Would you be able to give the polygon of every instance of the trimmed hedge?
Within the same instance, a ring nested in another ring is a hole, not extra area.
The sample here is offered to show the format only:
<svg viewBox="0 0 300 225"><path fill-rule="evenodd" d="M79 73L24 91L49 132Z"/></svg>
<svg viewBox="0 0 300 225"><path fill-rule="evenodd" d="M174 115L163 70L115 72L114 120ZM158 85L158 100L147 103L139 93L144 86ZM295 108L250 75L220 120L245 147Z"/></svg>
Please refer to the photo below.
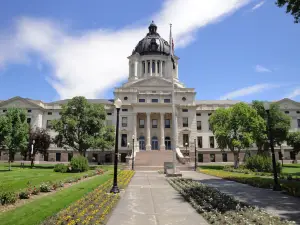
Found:
<svg viewBox="0 0 300 225"><path fill-rule="evenodd" d="M245 164L245 168L255 172L267 172L271 173L273 172L273 168L272 161L271 157L264 156L260 155L256 154L258 155L254 155L246 159ZM278 162L276 163L277 171L280 175L282 169L281 166L282 165Z"/></svg>
<svg viewBox="0 0 300 225"><path fill-rule="evenodd" d="M66 165L62 164L56 164L54 167L54 172L58 172L65 173L67 172L68 168Z"/></svg>
<svg viewBox="0 0 300 225"><path fill-rule="evenodd" d="M87 158L83 156L75 156L77 157L73 157L70 163L71 171L72 172L84 172L89 170L89 167Z"/></svg>

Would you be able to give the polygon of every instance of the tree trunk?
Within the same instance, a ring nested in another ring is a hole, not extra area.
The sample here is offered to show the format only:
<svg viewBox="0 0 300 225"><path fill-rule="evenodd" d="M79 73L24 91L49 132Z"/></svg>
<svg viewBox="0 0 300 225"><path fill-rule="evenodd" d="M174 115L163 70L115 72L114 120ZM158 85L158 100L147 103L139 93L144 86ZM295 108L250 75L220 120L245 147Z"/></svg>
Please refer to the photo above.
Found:
<svg viewBox="0 0 300 225"><path fill-rule="evenodd" d="M234 155L234 167L236 170L239 166L239 152L235 152L233 153Z"/></svg>
<svg viewBox="0 0 300 225"><path fill-rule="evenodd" d="M31 168L33 168L34 164L34 156L32 156L31 159Z"/></svg>
<svg viewBox="0 0 300 225"><path fill-rule="evenodd" d="M10 158L8 159L9 165L9 171L11 171L11 159L10 152L8 157Z"/></svg>

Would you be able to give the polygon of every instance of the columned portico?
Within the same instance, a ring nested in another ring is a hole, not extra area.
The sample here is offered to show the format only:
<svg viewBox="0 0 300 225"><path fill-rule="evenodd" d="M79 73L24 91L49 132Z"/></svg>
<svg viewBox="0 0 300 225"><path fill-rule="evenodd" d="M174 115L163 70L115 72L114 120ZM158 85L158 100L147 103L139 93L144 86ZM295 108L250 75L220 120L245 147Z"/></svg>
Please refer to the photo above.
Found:
<svg viewBox="0 0 300 225"><path fill-rule="evenodd" d="M161 132L160 130L161 137L160 150L165 150L165 139L164 124L164 120L165 114L163 113L159 114L161 115L160 122L161 122L160 124Z"/></svg>
<svg viewBox="0 0 300 225"><path fill-rule="evenodd" d="M151 144L150 129L151 125L150 124L150 118L151 114L150 113L146 113L147 120L146 131L146 150L151 150L151 146L150 142Z"/></svg>

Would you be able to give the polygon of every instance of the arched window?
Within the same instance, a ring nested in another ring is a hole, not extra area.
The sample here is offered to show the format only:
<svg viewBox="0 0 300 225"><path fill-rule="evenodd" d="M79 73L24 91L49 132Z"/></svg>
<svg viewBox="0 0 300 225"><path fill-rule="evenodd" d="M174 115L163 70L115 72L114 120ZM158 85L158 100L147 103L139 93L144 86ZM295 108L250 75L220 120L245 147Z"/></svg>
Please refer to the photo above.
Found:
<svg viewBox="0 0 300 225"><path fill-rule="evenodd" d="M150 65L151 67L150 62L151 61L147 61L147 67L148 65L147 70L148 75L150 72L150 67L151 69Z"/></svg>
<svg viewBox="0 0 300 225"><path fill-rule="evenodd" d="M145 150L145 137L144 136L140 136L139 139L139 149L141 150Z"/></svg>
<svg viewBox="0 0 300 225"><path fill-rule="evenodd" d="M143 61L142 64L142 69L144 75L146 72L145 61Z"/></svg>
<svg viewBox="0 0 300 225"><path fill-rule="evenodd" d="M157 73L160 73L160 61L157 61Z"/></svg>
<svg viewBox="0 0 300 225"><path fill-rule="evenodd" d="M162 69L161 67L162 71L163 76L165 76L165 61L162 61Z"/></svg>
<svg viewBox="0 0 300 225"><path fill-rule="evenodd" d="M159 149L158 146L158 140L156 136L153 136L152 139L152 143L151 147L152 145L152 150L158 150Z"/></svg>
<svg viewBox="0 0 300 225"><path fill-rule="evenodd" d="M171 141L170 137L165 137L165 146L166 150L171 150Z"/></svg>
<svg viewBox="0 0 300 225"><path fill-rule="evenodd" d="M152 73L155 73L155 62L157 61L153 60L152 63Z"/></svg>

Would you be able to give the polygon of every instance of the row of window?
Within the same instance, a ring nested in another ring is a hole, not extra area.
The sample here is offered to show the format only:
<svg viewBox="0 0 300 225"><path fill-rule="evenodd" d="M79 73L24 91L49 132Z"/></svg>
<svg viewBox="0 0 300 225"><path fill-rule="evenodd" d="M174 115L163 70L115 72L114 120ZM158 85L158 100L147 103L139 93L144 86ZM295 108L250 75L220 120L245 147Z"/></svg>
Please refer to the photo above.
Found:
<svg viewBox="0 0 300 225"><path fill-rule="evenodd" d="M128 118L126 117L122 117L122 121L121 123L122 127L127 127L128 125ZM158 120L156 119L152 119L152 128L158 128ZM139 122L139 128L145 128L145 121L144 119L140 119ZM170 119L165 119L165 128L169 128L171 127L171 123Z"/></svg>
<svg viewBox="0 0 300 225"><path fill-rule="evenodd" d="M285 114L289 114L291 112L289 111L285 111ZM296 111L297 114L300 114L300 111Z"/></svg>
<svg viewBox="0 0 300 225"><path fill-rule="evenodd" d="M197 139L197 147L199 148L203 148L203 138L202 136L198 136ZM209 139L209 147L211 148L215 148L215 143L214 136L210 136Z"/></svg>
<svg viewBox="0 0 300 225"><path fill-rule="evenodd" d="M33 111L30 109L28 109L27 112L30 113ZM48 115L52 115L52 112L47 112ZM7 109L3 109L3 112L7 112ZM59 112L59 115L61 115L61 112Z"/></svg>
<svg viewBox="0 0 300 225"><path fill-rule="evenodd" d="M222 160L223 162L227 162L228 161L227 157L227 153L222 153ZM215 154L210 154L210 162L214 162L216 161L216 157ZM198 162L202 162L204 161L203 159L203 155L202 153L198 153Z"/></svg>
<svg viewBox="0 0 300 225"><path fill-rule="evenodd" d="M151 102L153 103L157 103L160 101L157 99L151 99ZM164 103L171 103L171 99L164 99ZM141 103L145 103L146 101L146 99L139 99L138 101ZM184 97L183 96L182 101L186 101L186 97ZM184 112L188 112L188 110L187 109L182 109L186 111Z"/></svg>
<svg viewBox="0 0 300 225"><path fill-rule="evenodd" d="M197 130L202 130L202 121L197 121ZM212 130L211 127L210 123L208 123L209 127L209 130Z"/></svg>
<svg viewBox="0 0 300 225"><path fill-rule="evenodd" d="M151 64L150 60L146 61L142 61L142 70L144 75L146 72L146 67L147 69L147 73L150 73L150 67L152 70L152 73L158 72L156 73L160 73L161 71L161 69L163 69L163 71L165 70L163 68L165 67L165 61L156 60L158 61L152 60L152 69L150 63ZM157 69L157 71L154 70ZM147 64L147 68L146 66ZM162 68L160 67L162 66Z"/></svg>

